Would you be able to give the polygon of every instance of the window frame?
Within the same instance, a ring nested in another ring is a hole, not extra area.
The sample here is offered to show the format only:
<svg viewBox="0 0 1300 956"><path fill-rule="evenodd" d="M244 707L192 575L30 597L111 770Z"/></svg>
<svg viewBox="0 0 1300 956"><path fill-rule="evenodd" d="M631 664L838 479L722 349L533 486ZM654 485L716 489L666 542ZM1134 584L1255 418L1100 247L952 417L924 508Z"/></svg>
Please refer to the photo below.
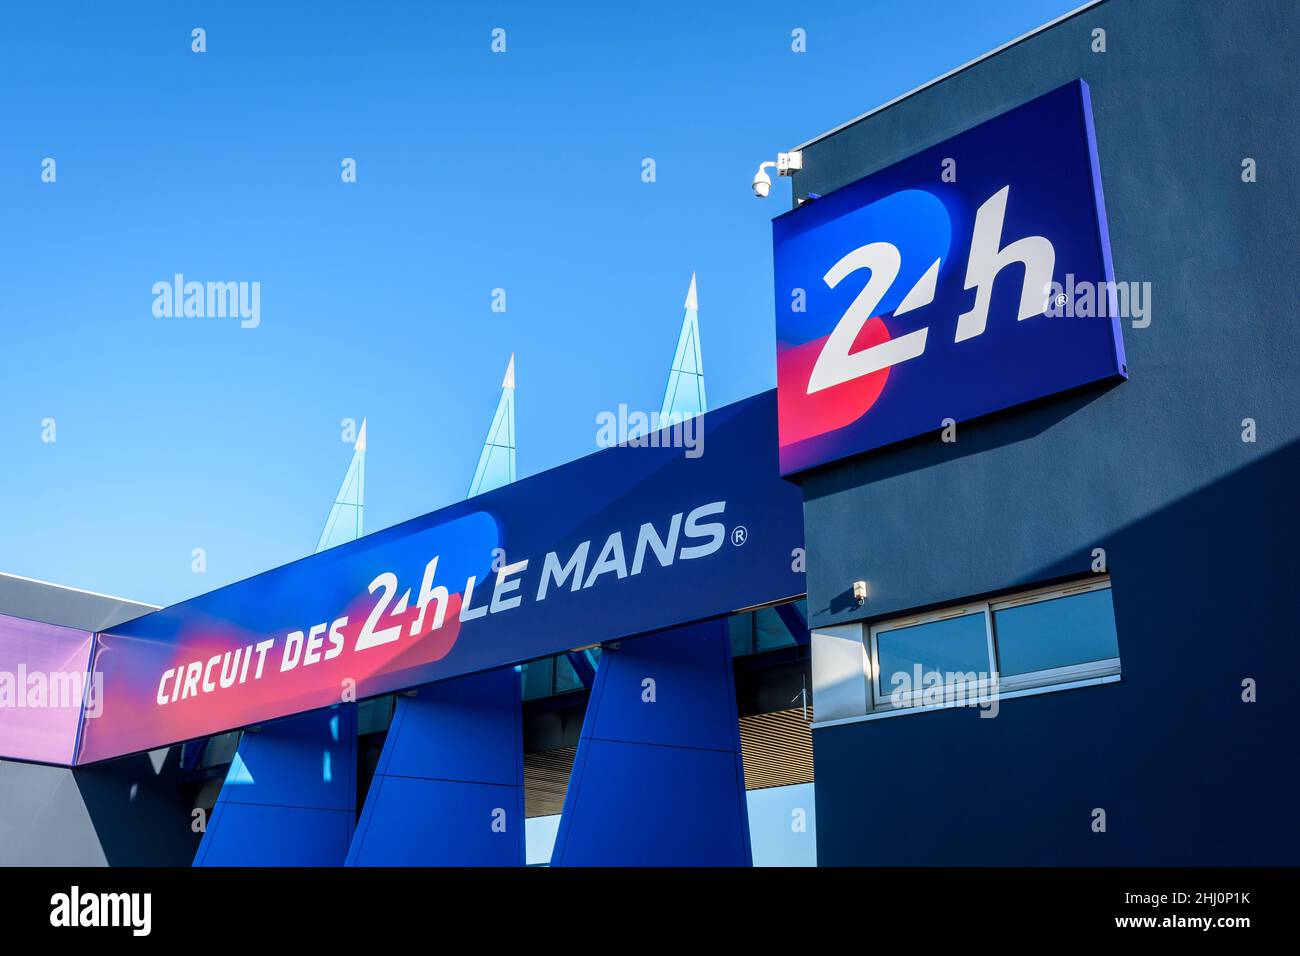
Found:
<svg viewBox="0 0 1300 956"><path fill-rule="evenodd" d="M870 626L868 633L869 646L868 651L871 675L869 691L873 710L897 712L914 709L924 706L917 701L926 693L924 688L914 689L905 697L906 703L896 706L891 702L892 692L881 686L878 639L880 634L950 619L980 615L984 616L985 634L985 650L990 663L993 659L990 610L987 602L975 602L943 608L923 614L885 621Z"/></svg>
<svg viewBox="0 0 1300 956"><path fill-rule="evenodd" d="M899 714L974 704L991 698L989 692L954 702L946 699L938 703L921 703L926 689L913 689L899 706L891 702L892 693L880 685L879 634L934 622L979 614L984 616L988 674L997 673L997 680L990 690L999 697L1029 691L1062 690L1080 686L1081 682L1096 683L1118 681L1122 675L1121 658L1117 657L1036 671L1005 678L1001 673L994 615L999 611L1100 590L1111 590L1110 575L1100 575L1095 578L1036 588L985 601L968 601L920 614L913 614L887 619L868 625L864 632L867 668L868 715Z"/></svg>

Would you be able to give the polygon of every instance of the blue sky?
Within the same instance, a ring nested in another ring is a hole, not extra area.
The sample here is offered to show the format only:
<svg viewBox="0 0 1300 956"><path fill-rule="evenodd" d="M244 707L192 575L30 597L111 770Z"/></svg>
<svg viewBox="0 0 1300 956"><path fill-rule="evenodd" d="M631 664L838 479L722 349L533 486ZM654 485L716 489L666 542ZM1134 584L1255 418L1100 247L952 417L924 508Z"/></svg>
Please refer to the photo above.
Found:
<svg viewBox="0 0 1300 956"><path fill-rule="evenodd" d="M365 526L373 531L459 499L468 487L510 353L517 353L518 472L532 474L595 450L595 415L620 404L658 409L691 273L698 270L701 334L710 403L716 407L774 385L769 219L788 208L788 186L779 180L765 203L747 188L757 164L1074 7L1076 0L913 0L907 3L590 4L264 3L6 4L0 18L0 305L1 570L157 603L171 603L311 552L350 457L339 421L369 418ZM190 279L261 283L261 325L245 330L233 319L155 318L151 286L180 272ZM357 160L357 183L339 181L344 157ZM192 28L207 30L207 53L191 52ZM790 51L793 28L807 30L807 53ZM506 29L506 53L489 50L494 27ZM207 573L191 572L194 547L206 549ZM57 182L41 182L43 158L56 160ZM506 289L506 313L491 311L493 288ZM656 182L642 182L643 158L655 159ZM55 419L56 442L41 441L44 419Z"/></svg>

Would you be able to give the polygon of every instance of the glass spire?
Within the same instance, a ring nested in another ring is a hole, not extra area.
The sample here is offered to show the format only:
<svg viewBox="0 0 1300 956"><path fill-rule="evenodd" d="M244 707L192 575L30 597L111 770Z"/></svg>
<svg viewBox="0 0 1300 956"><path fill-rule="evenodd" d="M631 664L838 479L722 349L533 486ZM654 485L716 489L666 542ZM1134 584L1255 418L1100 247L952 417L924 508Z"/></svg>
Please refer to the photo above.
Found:
<svg viewBox="0 0 1300 956"><path fill-rule="evenodd" d="M353 540L363 535L364 483L366 440L366 422L364 418L354 446L354 453L342 484L339 489L316 548L316 553Z"/></svg>
<svg viewBox="0 0 1300 956"><path fill-rule="evenodd" d="M670 371L660 414L660 422L670 422L702 413L707 410L707 405L699 335L696 277L693 272L684 306L685 311L676 351Z"/></svg>
<svg viewBox="0 0 1300 956"><path fill-rule="evenodd" d="M504 486L514 481L516 477L516 453L514 399L515 382L514 357L512 353L502 384L502 393L484 444L476 470L467 495L469 497Z"/></svg>

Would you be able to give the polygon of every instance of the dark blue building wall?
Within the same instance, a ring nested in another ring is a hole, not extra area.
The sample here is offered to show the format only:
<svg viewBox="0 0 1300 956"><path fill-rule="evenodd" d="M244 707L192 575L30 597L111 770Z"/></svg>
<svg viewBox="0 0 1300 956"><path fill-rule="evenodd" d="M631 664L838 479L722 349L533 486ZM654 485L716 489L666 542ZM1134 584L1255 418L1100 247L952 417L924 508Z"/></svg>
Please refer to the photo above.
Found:
<svg viewBox="0 0 1300 956"><path fill-rule="evenodd" d="M1094 547L1107 550L1123 670L1122 682L1004 701L995 720L961 709L837 725L814 730L820 864L1300 864L1296 757L1297 703L1294 678L1300 664L1300 299L1298 201L1300 9L1293 1L1109 0L808 147L795 192L824 194L1079 76L1090 85L1116 279L1152 283L1150 327L1123 327L1131 379L959 426L955 445L935 436L815 471L804 482L810 624L863 620L1088 573ZM870 581L872 598L860 610L847 598L855 579ZM1018 277L995 290L993 314L1006 309ZM1244 157L1257 161L1258 182L1241 182ZM1240 699L1246 677L1258 682L1258 703ZM1107 810L1107 832L1092 832L1092 810ZM1106 53L1091 50L1095 28L1106 30ZM1246 417L1256 422L1257 442L1241 440Z"/></svg>

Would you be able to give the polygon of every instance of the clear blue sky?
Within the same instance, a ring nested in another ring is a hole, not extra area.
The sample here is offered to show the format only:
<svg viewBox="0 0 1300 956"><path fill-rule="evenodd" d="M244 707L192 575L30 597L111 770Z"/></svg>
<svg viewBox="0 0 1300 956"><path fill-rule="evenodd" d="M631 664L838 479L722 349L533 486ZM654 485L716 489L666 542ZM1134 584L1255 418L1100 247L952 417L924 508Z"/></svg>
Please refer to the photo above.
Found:
<svg viewBox="0 0 1300 956"><path fill-rule="evenodd" d="M619 404L658 409L691 271L698 271L703 351L710 403L718 407L774 384L769 219L788 207L788 184L778 181L768 202L755 201L747 186L757 164L1076 6L1077 0L699 4L169 3L6 4L0 15L0 321L4 359L0 383L0 570L159 603L173 602L299 557L312 550L351 452L339 439L340 419L369 417L366 530L376 530L459 499L468 487L510 352L517 353L518 472L526 476L595 450L595 414ZM234 319L154 318L151 286L179 272L192 279L261 282L261 327L242 330ZM357 159L358 183L340 183L342 158ZM207 53L191 53L191 28L207 29ZM191 573L192 548L207 550L208 573ZM507 53L489 51L492 28L507 30ZM43 158L57 160L57 183L41 183ZM790 51L793 28L807 30L807 53ZM490 311L494 287L507 290L507 313ZM655 158L657 182L641 181L642 158ZM41 442L44 418L56 419L57 442Z"/></svg>

